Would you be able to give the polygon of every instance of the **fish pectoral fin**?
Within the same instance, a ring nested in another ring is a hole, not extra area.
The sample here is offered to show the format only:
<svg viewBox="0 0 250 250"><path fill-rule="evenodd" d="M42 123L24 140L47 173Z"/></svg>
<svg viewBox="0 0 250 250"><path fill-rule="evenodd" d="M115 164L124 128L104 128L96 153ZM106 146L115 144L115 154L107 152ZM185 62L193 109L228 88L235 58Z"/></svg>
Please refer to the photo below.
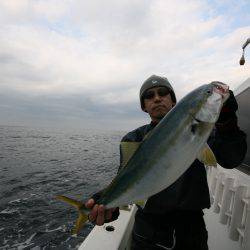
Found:
<svg viewBox="0 0 250 250"><path fill-rule="evenodd" d="M83 212L83 210L87 210L83 202L78 201L68 197L60 195L59 195L55 197L57 198L55 199L61 200L73 206L77 209L79 214L78 218L76 222L75 228L72 230L72 234L78 234L80 230L84 225L87 220L88 222L88 215Z"/></svg>
<svg viewBox="0 0 250 250"><path fill-rule="evenodd" d="M78 235L81 229L88 220L88 216L84 213L81 211L79 211L79 216L76 222L76 224L73 230L72 229L72 234L74 234Z"/></svg>
<svg viewBox="0 0 250 250"><path fill-rule="evenodd" d="M145 204L146 204L147 200L139 200L134 203L142 208L144 208Z"/></svg>
<svg viewBox="0 0 250 250"><path fill-rule="evenodd" d="M209 147L207 143L206 144L202 149L198 155L197 157L199 161L203 163L208 166L212 166L216 167L217 165L217 161L215 156L213 152L210 147Z"/></svg>

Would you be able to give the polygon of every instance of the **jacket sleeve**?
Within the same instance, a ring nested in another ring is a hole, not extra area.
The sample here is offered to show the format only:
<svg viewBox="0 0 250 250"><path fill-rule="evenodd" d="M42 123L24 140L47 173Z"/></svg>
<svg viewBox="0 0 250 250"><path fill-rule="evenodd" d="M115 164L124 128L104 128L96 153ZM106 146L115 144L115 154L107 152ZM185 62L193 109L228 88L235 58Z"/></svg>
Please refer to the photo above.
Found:
<svg viewBox="0 0 250 250"><path fill-rule="evenodd" d="M112 216L110 220L105 219L105 223L108 223L118 219L118 218L120 214L119 207L116 207L114 213L113 211ZM91 196L93 197L90 197L96 201L99 199L100 199L101 195L102 195L106 188L102 189L102 190L98 192ZM122 156L121 143L119 147L120 149L120 162L119 167L117 173L119 172L122 167Z"/></svg>
<svg viewBox="0 0 250 250"><path fill-rule="evenodd" d="M121 170L128 156L127 154L123 155L122 144L123 143L140 143L143 139L144 136L148 131L149 126L145 125L141 127L130 132L123 137L120 144L120 164L117 173ZM106 223L113 221L117 219L120 213L119 211L119 207L116 207L116 208L112 214L112 218L109 220L105 220L105 224ZM105 187L104 189L93 195L92 195L91 199L92 198L96 201L99 199L105 190ZM130 145L135 149L134 144L134 146ZM134 151L132 150L130 153L131 153Z"/></svg>
<svg viewBox="0 0 250 250"><path fill-rule="evenodd" d="M125 158L124 160L125 155L124 157L122 147L122 142L130 142L135 140L131 139L125 138L129 136L125 136L121 141L119 148L120 152L120 162L119 167L117 173L119 173L119 172L122 168L124 164L123 165ZM112 218L109 220L105 220L105 223L110 222L116 220L119 216L120 214L119 207L116 207L116 208L112 214Z"/></svg>
<svg viewBox="0 0 250 250"><path fill-rule="evenodd" d="M119 217L120 214L119 207L116 207L115 211L112 214L112 218L109 220L105 220L105 223L107 223L111 222L115 220ZM96 201L99 199L100 199L101 195L102 195L106 188L102 189L102 190L98 192L91 196L93 197L90 197ZM119 173L119 171L120 171L122 167L123 157L121 146L121 143L120 143L119 149L120 151L120 162L119 167L117 173ZM127 140L123 139L125 138L125 136L122 140L122 141L120 142L122 142Z"/></svg>
<svg viewBox="0 0 250 250"><path fill-rule="evenodd" d="M208 140L208 143L213 151L216 157L217 161L222 167L231 169L240 165L244 159L247 149L246 138L246 134L240 130L237 123L237 119L236 112L238 108L237 102L232 91L230 89L230 96L223 106L218 120L216 124L215 123L215 128L212 132Z"/></svg>
<svg viewBox="0 0 250 250"><path fill-rule="evenodd" d="M105 223L113 222L111 221L117 220L120 214L120 210L119 207L116 207L113 213L112 212L112 216L110 220L107 220L106 218ZM122 166L122 156L121 143L119 147L120 153L120 162L119 167L117 173L121 170Z"/></svg>

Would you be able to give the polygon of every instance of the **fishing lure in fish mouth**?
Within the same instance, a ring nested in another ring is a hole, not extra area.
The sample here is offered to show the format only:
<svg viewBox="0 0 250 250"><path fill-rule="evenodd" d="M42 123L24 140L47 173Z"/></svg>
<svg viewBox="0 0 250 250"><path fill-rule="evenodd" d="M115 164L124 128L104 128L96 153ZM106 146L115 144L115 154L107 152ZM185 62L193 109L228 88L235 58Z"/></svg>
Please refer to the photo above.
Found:
<svg viewBox="0 0 250 250"><path fill-rule="evenodd" d="M143 204L149 197L165 189L175 182L191 165L197 159L206 165L211 166L216 166L216 159L212 151L206 143L210 135L219 116L223 104L229 96L229 88L226 84L219 82L212 82L212 83L201 86L191 92L181 99L173 108L157 125L141 143L131 142L121 142L121 150L123 158L122 168L100 196L95 202L97 204L103 204L107 209L135 203ZM86 208L84 203L59 194L56 198L73 206L78 210L79 214L73 233L78 234L84 223L88 221L88 216L90 209Z"/></svg>
<svg viewBox="0 0 250 250"><path fill-rule="evenodd" d="M205 92L206 97L204 99L204 103L200 110L193 117L197 120L210 123L215 123L219 117L220 111L223 105L228 98L230 94L229 93L229 86L221 82L215 81L213 82L212 82L208 85L206 93Z"/></svg>

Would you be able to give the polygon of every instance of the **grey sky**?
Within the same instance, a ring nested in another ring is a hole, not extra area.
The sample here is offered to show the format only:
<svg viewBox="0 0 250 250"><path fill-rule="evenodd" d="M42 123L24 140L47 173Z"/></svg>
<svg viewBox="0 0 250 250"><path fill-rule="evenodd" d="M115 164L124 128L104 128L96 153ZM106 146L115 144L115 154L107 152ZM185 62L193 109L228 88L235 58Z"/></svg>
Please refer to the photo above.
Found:
<svg viewBox="0 0 250 250"><path fill-rule="evenodd" d="M250 3L246 1L238 1L236 6L233 1L201 1L197 0L185 1L152 0L124 1L87 1L57 0L43 1L15 0L9 1L1 0L0 5L0 124L73 127L128 130L144 124L148 120L146 115L140 111L138 93L142 82L153 73L167 76L175 88L178 99L199 85L214 80L218 80L228 83L233 89L249 77L249 63L244 67L239 67L238 63L241 53L241 46L250 34Z"/></svg>

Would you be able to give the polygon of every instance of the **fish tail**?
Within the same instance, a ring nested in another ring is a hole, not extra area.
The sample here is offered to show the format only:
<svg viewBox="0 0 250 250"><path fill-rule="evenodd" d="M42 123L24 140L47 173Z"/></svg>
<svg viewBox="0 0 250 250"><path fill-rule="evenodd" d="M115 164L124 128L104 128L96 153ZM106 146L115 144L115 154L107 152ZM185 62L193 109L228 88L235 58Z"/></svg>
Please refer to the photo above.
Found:
<svg viewBox="0 0 250 250"><path fill-rule="evenodd" d="M66 197L66 196L59 195L55 197L57 198L55 199L61 200L75 207L78 211L79 215L74 228L72 231L72 234L76 234L77 235L80 231L81 229L88 220L88 215L82 210L85 210L85 206L84 203L81 202L73 199L71 198Z"/></svg>

